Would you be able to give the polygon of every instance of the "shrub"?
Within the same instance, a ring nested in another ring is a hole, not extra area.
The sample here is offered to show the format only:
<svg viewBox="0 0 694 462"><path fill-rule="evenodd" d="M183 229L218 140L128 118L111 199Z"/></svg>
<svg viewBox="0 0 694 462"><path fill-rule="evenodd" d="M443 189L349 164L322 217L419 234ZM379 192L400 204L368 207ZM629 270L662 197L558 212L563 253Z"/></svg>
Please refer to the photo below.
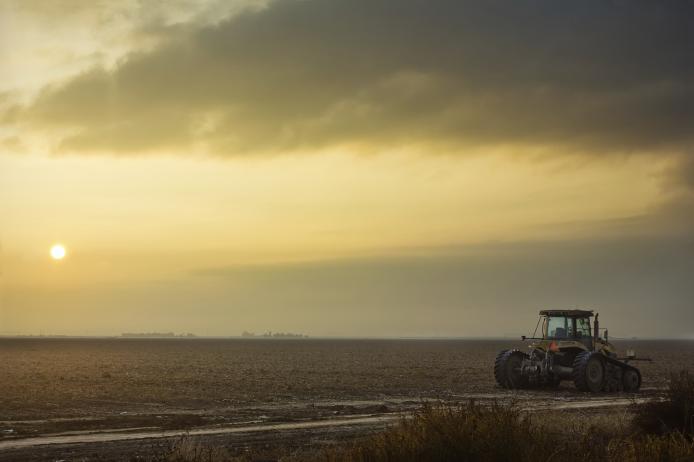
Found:
<svg viewBox="0 0 694 462"><path fill-rule="evenodd" d="M429 462L462 461L480 462L513 461L524 462L551 461L574 462L589 460L612 462L694 461L694 444L691 438L679 432L662 435L615 435L611 428L591 425L580 430L569 421L553 419L550 425L537 421L531 421L529 416L512 406L493 405L489 408L472 403L452 408L441 406L428 406L388 430L357 442L350 447L335 447L315 459L336 462L416 461Z"/></svg>
<svg viewBox="0 0 694 462"><path fill-rule="evenodd" d="M617 462L654 462L658 461L667 462L686 462L694 460L694 442L689 438L679 432L675 432L664 436L650 435L642 435L637 437L612 440L608 447L608 453L607 460Z"/></svg>
<svg viewBox="0 0 694 462"><path fill-rule="evenodd" d="M635 406L634 426L645 434L666 434L677 431L690 436L694 436L694 377L685 370L677 374L673 374L670 379L668 390L664 400L651 402Z"/></svg>
<svg viewBox="0 0 694 462"><path fill-rule="evenodd" d="M448 407L441 405L426 405L412 416L387 430L357 443L350 448L332 449L326 456L326 460L341 461L459 461L463 460L482 461L531 460L541 456L541 460L546 460L548 455L564 448L558 448L547 433L542 431L540 427L533 425L528 415L523 415L515 406L502 406L497 404L487 407L471 402L455 407Z"/></svg>

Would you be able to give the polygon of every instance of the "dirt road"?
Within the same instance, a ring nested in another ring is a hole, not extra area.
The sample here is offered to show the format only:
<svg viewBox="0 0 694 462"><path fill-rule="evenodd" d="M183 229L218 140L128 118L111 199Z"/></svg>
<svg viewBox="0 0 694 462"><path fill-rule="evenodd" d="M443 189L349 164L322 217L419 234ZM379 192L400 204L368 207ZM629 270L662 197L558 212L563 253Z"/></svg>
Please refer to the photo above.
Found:
<svg viewBox="0 0 694 462"><path fill-rule="evenodd" d="M321 403L336 408L350 406L365 409L386 409L390 411L373 414L357 414L346 417L310 418L297 421L225 424L187 429L166 429L147 427L132 427L82 431L71 431L25 438L11 438L0 441L0 460L32 460L86 458L94 458L100 460L114 460L123 454L150 450L144 448L170 445L183 435L207 441L224 438L226 444L233 444L239 447L262 443L285 444L292 439L294 444L314 444L318 441L333 440L367 434L385 427L400 418L404 418L421 404L408 400L391 400L380 402L365 401L359 402L352 401ZM512 401L521 409L529 412L621 408L652 399L655 390L651 390L651 397L639 396L587 396L577 394L573 396L556 396L548 392L468 394L461 395L453 402L463 402L473 399L479 402Z"/></svg>

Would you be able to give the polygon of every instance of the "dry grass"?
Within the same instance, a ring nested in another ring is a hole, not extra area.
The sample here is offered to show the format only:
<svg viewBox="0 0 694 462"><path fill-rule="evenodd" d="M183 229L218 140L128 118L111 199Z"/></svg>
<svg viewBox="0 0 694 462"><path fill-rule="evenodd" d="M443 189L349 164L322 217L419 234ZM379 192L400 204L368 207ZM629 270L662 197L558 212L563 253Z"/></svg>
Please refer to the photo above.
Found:
<svg viewBox="0 0 694 462"><path fill-rule="evenodd" d="M279 461L294 462L317 457L318 452L312 450L309 456L303 457L301 451L290 452L286 449L274 448L249 450L245 448L237 447L234 451L221 446L212 445L185 434L173 442L167 451L148 458L143 457L136 460L151 462L264 462Z"/></svg>
<svg viewBox="0 0 694 462"><path fill-rule="evenodd" d="M426 406L409 419L405 419L391 429L359 442L348 448L335 448L325 453L328 461L402 461L505 460L528 460L538 454L549 454L554 451L551 439L532 424L529 416L523 415L514 407L493 405L490 409L471 402L454 408L442 406Z"/></svg>
<svg viewBox="0 0 694 462"><path fill-rule="evenodd" d="M589 425L578 431L574 425L563 432L547 426L512 406L502 405L484 406L471 402L457 407L429 405L385 431L349 444L335 445L327 449L292 454L280 452L253 452L232 456L222 448L212 448L200 445L191 439L183 438L166 454L155 460L171 462L220 462L224 461L245 462L273 461L384 462L436 462L459 461L499 462L506 461L530 462L547 461L577 462L588 460L611 462L650 462L654 461L681 462L694 460L694 443L691 437L677 431L664 435L629 433L618 435L604 428Z"/></svg>
<svg viewBox="0 0 694 462"><path fill-rule="evenodd" d="M181 440L163 460L181 462L259 461L264 460L292 461L303 460L338 462L435 462L458 461L498 462L511 460L521 462L555 461L576 462L588 460L611 462L694 461L694 379L685 372L672 377L665 401L636 406L634 424L618 423L603 419L592 420L589 414L580 422L555 416L551 419L523 412L513 405L481 405L472 401L456 407L426 404L412 415L385 431L349 444L336 445L313 453L264 455L248 453L240 457L233 457L223 451L198 446L186 439Z"/></svg>
<svg viewBox="0 0 694 462"><path fill-rule="evenodd" d="M679 432L663 435L624 434L615 436L612 429L588 425L580 432L570 425L565 431L537 422L512 407L500 406L485 407L471 403L454 409L443 407L429 407L416 414L413 419L404 421L386 432L361 441L348 448L333 448L315 459L336 462L406 461L477 461L484 462L507 461L581 461L590 460L622 462L670 461L694 461L694 444L691 438Z"/></svg>
<svg viewBox="0 0 694 462"><path fill-rule="evenodd" d="M634 425L646 434L668 434L676 431L694 437L694 376L685 370L677 374L673 374L670 380L665 400L648 403L637 407L634 421Z"/></svg>
<svg viewBox="0 0 694 462"><path fill-rule="evenodd" d="M629 425L623 419L613 422L603 419L593 420L587 415L584 423L558 418L533 420L532 416L522 413L513 406L501 406L483 407L472 402L456 408L441 406L427 406L409 419L382 433L361 441L348 448L333 448L320 458L336 462L405 461L520 461L578 461L591 460L623 462L670 461L694 461L694 377L685 371L671 377L665 400L634 406L635 417Z"/></svg>
<svg viewBox="0 0 694 462"><path fill-rule="evenodd" d="M184 436L174 442L169 453L159 460L170 462L206 462L229 461L234 460L224 447L206 446L201 445L192 438Z"/></svg>

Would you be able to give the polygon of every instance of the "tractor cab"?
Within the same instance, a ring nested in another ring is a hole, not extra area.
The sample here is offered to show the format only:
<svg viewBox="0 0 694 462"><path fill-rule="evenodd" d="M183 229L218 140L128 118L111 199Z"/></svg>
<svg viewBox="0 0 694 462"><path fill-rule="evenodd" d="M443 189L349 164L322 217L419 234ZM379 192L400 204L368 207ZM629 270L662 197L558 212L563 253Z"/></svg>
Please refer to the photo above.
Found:
<svg viewBox="0 0 694 462"><path fill-rule="evenodd" d="M544 310L540 312L542 323L542 336L544 340L565 341L573 341L581 343L589 350L594 350L594 345L591 327L591 318L594 316L593 311L579 310Z"/></svg>
<svg viewBox="0 0 694 462"><path fill-rule="evenodd" d="M542 324L541 337L533 337L534 342L530 348L538 348L546 351L552 349L564 351L572 351L576 353L580 351L597 351L609 356L616 357L616 351L613 345L609 343L606 329L604 333L604 338L600 336L598 317L592 310L541 310L538 328Z"/></svg>

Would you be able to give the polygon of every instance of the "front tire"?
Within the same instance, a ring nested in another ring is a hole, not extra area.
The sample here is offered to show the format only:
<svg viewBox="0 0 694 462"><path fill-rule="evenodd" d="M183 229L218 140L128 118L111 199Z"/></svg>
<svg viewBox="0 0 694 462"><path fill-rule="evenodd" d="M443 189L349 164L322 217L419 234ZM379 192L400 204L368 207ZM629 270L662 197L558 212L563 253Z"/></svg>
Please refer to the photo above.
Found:
<svg viewBox="0 0 694 462"><path fill-rule="evenodd" d="M528 382L526 377L523 377L521 370L523 360L527 358L526 354L518 350L504 350L498 354L495 362L494 373L496 381L501 387L509 389L517 389L527 387Z"/></svg>
<svg viewBox="0 0 694 462"><path fill-rule="evenodd" d="M581 391L596 393L602 390L605 382L605 365L600 353L586 351L578 354L574 360L573 369L573 378L576 388Z"/></svg>

